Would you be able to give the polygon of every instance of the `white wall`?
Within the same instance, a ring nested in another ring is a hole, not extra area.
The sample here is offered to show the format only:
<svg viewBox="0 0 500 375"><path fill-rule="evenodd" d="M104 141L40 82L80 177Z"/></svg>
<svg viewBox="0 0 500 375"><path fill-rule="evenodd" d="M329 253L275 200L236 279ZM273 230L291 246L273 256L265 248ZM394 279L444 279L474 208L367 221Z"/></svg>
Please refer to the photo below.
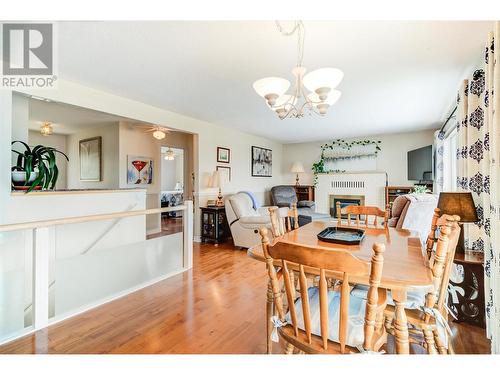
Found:
<svg viewBox="0 0 500 375"><path fill-rule="evenodd" d="M28 143L30 146L43 145L49 147L53 147L62 152L67 154L67 136L63 134L53 134L49 136L44 136L38 131L32 130L28 130ZM72 165L65 159L63 155L56 153L56 163L59 170L59 174L55 189L67 189L67 168Z"/></svg>
<svg viewBox="0 0 500 375"><path fill-rule="evenodd" d="M205 204L207 199L212 199L216 197L216 191L206 187L208 177L216 168L216 150L217 146L229 147L232 151L231 162L233 181L225 188L224 192L235 192L241 190L253 190L264 203L269 202L269 188L281 182L281 162L282 145L278 142L182 115L84 86L60 78L57 89L37 90L22 90L23 93L40 96L56 101L113 114L150 123L165 125L172 128L196 134L193 139L194 146L192 150L195 182L194 188L195 194L195 234L199 234L199 206ZM251 177L250 162L251 145L266 147L273 150L273 178ZM10 159L10 151L12 104L12 97L11 92L5 90L0 99L2 132L6 132L8 138L0 140L0 160ZM10 170L2 172L0 180L1 192L0 201L10 203ZM186 180L191 181L190 177L187 173ZM187 187L188 195L189 198L191 190ZM120 174L120 185L123 180Z"/></svg>
<svg viewBox="0 0 500 375"><path fill-rule="evenodd" d="M85 129L75 133L68 135L67 144L68 157L70 161L67 174L67 188L72 189L117 189L119 186L119 166L118 162L119 142L118 123L103 123L89 129ZM80 181L80 174L79 140L102 136L102 160L101 181L96 182L90 181Z"/></svg>
<svg viewBox="0 0 500 375"><path fill-rule="evenodd" d="M416 132L378 135L359 138L356 139L362 139L379 140L383 142L380 144L381 150L374 162L362 159L349 161L351 168L345 163L340 166L339 169L351 170L359 170L366 169L384 171L388 173L389 185L413 185L414 181L407 181L407 151L433 144L433 135L435 130L417 131ZM283 146L283 182L287 184L295 183L295 175L289 172L291 166L294 161L302 161L305 169L308 172L300 175L300 184L313 184L312 164L319 160L321 153L320 146L329 142L326 139L325 142L319 142L288 144Z"/></svg>

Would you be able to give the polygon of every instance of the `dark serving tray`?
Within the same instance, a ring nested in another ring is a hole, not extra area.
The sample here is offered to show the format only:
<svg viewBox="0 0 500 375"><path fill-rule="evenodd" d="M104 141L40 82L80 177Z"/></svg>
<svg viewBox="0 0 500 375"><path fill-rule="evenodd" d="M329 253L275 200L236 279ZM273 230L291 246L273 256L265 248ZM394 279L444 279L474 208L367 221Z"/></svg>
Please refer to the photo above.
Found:
<svg viewBox="0 0 500 375"><path fill-rule="evenodd" d="M341 244L351 245L355 245L360 243L364 237L365 231L361 229L350 228L344 227L327 227L318 234L317 238L322 241Z"/></svg>

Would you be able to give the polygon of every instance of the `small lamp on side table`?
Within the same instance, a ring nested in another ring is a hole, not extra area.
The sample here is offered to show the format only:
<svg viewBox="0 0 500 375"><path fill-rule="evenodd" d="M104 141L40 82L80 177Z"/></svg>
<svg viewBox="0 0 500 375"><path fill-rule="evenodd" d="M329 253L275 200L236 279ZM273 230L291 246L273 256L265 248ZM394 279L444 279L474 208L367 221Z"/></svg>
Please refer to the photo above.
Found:
<svg viewBox="0 0 500 375"><path fill-rule="evenodd" d="M215 206L219 207L224 206L223 195L222 197L221 189L223 186L223 179L220 173L220 171L216 170L215 172L214 170L210 183L210 187L214 188L218 188L218 194L217 199L215 203Z"/></svg>
<svg viewBox="0 0 500 375"><path fill-rule="evenodd" d="M293 163L293 164L290 171L293 173L296 173L296 186L299 186L299 173L305 173L304 167L302 163L298 161L297 161Z"/></svg>
<svg viewBox="0 0 500 375"><path fill-rule="evenodd" d="M471 192L441 192L439 196L438 204L441 214L456 215L460 216L460 224L461 228L460 235L456 250L457 253L465 253L463 227L463 223L473 223L478 222L478 218Z"/></svg>

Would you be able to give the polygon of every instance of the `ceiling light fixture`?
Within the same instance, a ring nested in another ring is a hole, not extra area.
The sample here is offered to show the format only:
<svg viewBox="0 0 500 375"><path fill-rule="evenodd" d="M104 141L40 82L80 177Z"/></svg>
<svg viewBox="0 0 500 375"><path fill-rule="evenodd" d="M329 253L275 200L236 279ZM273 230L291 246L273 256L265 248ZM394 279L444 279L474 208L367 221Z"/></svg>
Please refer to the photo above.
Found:
<svg viewBox="0 0 500 375"><path fill-rule="evenodd" d="M298 56L297 65L292 71L294 78L294 85L290 94L286 94L291 84L288 80L277 77L269 77L258 80L254 82L253 86L258 95L265 99L269 108L276 112L280 119L291 118L302 118L306 112L309 114L314 113L324 116L330 107L341 97L341 92L335 89L342 80L344 75L342 71L336 68L324 68L315 70L306 74L306 68L302 66L303 60L305 30L302 21L295 21L293 28L289 31L285 31L279 22L276 21L277 28L282 35L286 36L290 36L297 33L298 51Z"/></svg>
<svg viewBox="0 0 500 375"><path fill-rule="evenodd" d="M169 148L168 148L165 154L164 159L167 160L171 161L175 159L175 154L173 150Z"/></svg>
<svg viewBox="0 0 500 375"><path fill-rule="evenodd" d="M165 131L164 131L159 128L157 128L152 134L155 139L161 140L165 138L166 136L166 135Z"/></svg>
<svg viewBox="0 0 500 375"><path fill-rule="evenodd" d="M53 134L53 128L51 123L49 122L45 122L41 125L40 129L40 133L44 136L48 136Z"/></svg>

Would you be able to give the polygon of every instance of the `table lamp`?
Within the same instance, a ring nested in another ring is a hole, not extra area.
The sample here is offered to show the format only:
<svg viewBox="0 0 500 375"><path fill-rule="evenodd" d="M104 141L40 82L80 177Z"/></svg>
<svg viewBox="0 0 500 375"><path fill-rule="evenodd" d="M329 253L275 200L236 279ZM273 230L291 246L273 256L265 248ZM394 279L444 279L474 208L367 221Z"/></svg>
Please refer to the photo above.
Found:
<svg viewBox="0 0 500 375"><path fill-rule="evenodd" d="M178 191L183 190L183 187L181 183L179 182L178 181L175 185L174 190Z"/></svg>
<svg viewBox="0 0 500 375"><path fill-rule="evenodd" d="M214 188L218 188L218 194L217 199L215 203L215 206L224 206L223 196L222 195L221 190L223 183L221 176L220 171L216 170L215 172L214 170L210 183L210 187Z"/></svg>
<svg viewBox="0 0 500 375"><path fill-rule="evenodd" d="M298 161L297 161L293 163L293 164L290 171L293 173L296 173L296 186L299 186L299 173L303 173L305 172L304 167L302 163Z"/></svg>
<svg viewBox="0 0 500 375"><path fill-rule="evenodd" d="M456 253L465 253L464 240L463 223L474 223L479 221L471 192L441 192L439 196L438 205L441 214L456 215L460 216L460 222L459 224L461 228L459 240L457 246Z"/></svg>

